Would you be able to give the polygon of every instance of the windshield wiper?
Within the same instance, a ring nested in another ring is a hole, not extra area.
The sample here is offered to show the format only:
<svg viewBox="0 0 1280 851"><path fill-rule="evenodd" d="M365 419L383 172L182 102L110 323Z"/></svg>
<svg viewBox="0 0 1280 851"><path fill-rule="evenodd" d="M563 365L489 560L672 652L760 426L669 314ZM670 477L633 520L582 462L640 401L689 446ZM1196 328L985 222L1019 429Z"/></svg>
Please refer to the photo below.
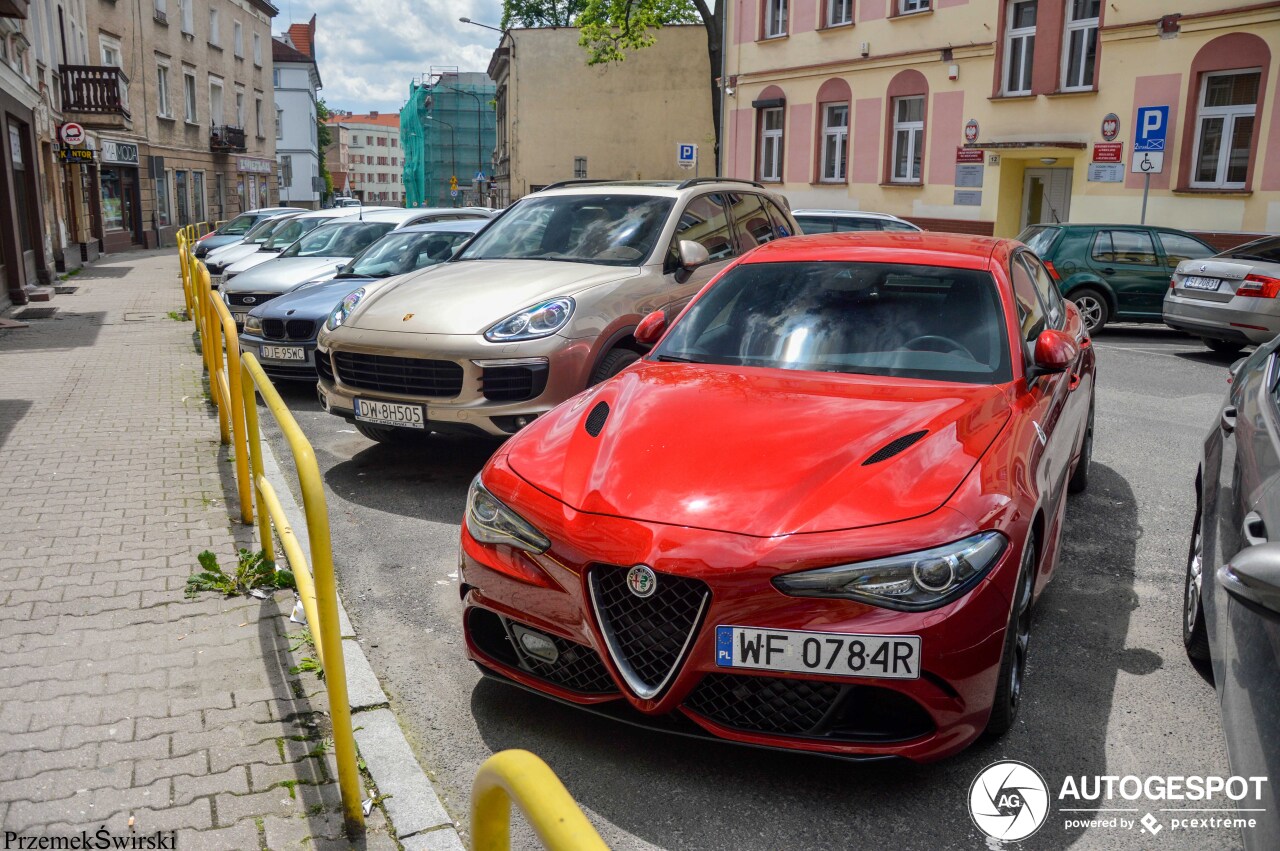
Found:
<svg viewBox="0 0 1280 851"><path fill-rule="evenodd" d="M706 363L706 361L698 360L699 359L663 354L665 355L660 355L655 358L657 361L664 362L691 363Z"/></svg>
<svg viewBox="0 0 1280 851"><path fill-rule="evenodd" d="M352 272L342 272L335 275L335 279L358 278L369 277L360 273Z"/></svg>

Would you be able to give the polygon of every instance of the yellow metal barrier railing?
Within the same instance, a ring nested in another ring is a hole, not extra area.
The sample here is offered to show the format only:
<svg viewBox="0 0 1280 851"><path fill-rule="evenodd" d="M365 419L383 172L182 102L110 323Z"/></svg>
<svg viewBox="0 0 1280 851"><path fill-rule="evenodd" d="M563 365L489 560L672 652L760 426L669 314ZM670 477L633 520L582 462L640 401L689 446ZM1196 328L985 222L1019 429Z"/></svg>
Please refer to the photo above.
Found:
<svg viewBox="0 0 1280 851"><path fill-rule="evenodd" d="M274 560L273 528L278 535L294 575L325 678L345 821L349 831L363 826L363 814L339 622L330 533L323 483L313 448L253 354L248 352L241 354L242 387L249 391L243 402L260 541L267 558ZM309 565L270 482L263 475L263 457L256 396L260 395L289 444L295 462L306 521L311 557Z"/></svg>
<svg viewBox="0 0 1280 851"><path fill-rule="evenodd" d="M553 851L609 851L607 846L552 770L537 756L525 750L512 749L494 754L481 765L473 781L471 823L473 851L510 851L510 804L515 802L545 847Z"/></svg>
<svg viewBox="0 0 1280 851"><path fill-rule="evenodd" d="M253 512L246 447L246 407L242 390L242 370L238 334L233 317L217 291L211 288L208 271L204 264L197 261L198 273L195 277L196 300L204 303L205 307L199 311L205 319L207 333L202 333L202 348L210 349L210 388L219 412L219 422L222 441L226 445L228 418L230 422L233 455L242 523L253 523Z"/></svg>

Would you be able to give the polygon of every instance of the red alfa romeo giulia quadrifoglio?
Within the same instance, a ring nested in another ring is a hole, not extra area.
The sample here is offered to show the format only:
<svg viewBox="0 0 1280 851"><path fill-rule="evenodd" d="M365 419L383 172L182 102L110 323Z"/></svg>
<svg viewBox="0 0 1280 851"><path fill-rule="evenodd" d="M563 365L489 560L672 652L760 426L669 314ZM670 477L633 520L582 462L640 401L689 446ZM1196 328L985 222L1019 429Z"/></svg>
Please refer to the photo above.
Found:
<svg viewBox="0 0 1280 851"><path fill-rule="evenodd" d="M1062 299L1043 263L1017 241L931 234L843 234L778 240L748 254L705 288L664 335L662 314L647 316L635 333L641 341L661 340L644 360L541 417L503 446L472 484L462 536L464 623L468 652L487 674L571 703L655 727L757 745L867 758L900 756L923 762L953 754L982 734L999 735L1011 727L1019 707L1035 598L1056 568L1066 494L1086 487L1092 439L1095 357L1077 311Z"/></svg>

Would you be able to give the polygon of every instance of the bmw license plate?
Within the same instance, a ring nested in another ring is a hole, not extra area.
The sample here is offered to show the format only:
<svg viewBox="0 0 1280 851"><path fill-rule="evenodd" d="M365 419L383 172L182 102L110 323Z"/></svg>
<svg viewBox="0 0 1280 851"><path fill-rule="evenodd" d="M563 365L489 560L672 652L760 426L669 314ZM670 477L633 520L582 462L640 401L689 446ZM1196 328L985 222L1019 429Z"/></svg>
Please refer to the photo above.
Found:
<svg viewBox="0 0 1280 851"><path fill-rule="evenodd" d="M306 361L305 348L294 346L264 345L260 347L261 357L268 359L294 361Z"/></svg>
<svg viewBox="0 0 1280 851"><path fill-rule="evenodd" d="M1193 276L1185 276L1182 282L1183 288L1210 291L1217 291L1221 283L1221 279L1207 277Z"/></svg>
<svg viewBox="0 0 1280 851"><path fill-rule="evenodd" d="M839 676L900 679L915 679L920 677L921 640L919 636L863 635L716 626L716 664L720 667L810 673Z"/></svg>
<svg viewBox="0 0 1280 851"><path fill-rule="evenodd" d="M354 401L354 413L357 420L373 424L418 429L425 429L425 418L423 406L361 399L357 397Z"/></svg>

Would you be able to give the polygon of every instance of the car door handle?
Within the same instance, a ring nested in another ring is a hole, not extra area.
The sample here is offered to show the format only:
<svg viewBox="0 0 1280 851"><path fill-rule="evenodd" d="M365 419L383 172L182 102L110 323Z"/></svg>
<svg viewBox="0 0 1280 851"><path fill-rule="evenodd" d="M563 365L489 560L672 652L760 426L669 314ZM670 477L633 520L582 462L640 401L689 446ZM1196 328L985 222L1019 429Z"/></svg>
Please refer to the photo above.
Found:
<svg viewBox="0 0 1280 851"><path fill-rule="evenodd" d="M1234 406L1228 406L1222 410L1220 417L1220 422L1221 428L1224 433L1230 434L1234 432L1236 426L1237 408Z"/></svg>
<svg viewBox="0 0 1280 851"><path fill-rule="evenodd" d="M1250 512L1245 516L1242 528L1243 537L1250 546L1266 543L1268 539L1265 524L1261 516L1255 512Z"/></svg>
<svg viewBox="0 0 1280 851"><path fill-rule="evenodd" d="M1109 268L1102 268L1100 271L1104 274L1108 275L1112 275L1116 274L1116 269L1107 267Z"/></svg>
<svg viewBox="0 0 1280 851"><path fill-rule="evenodd" d="M1069 392L1077 389L1081 383L1082 377L1079 373L1072 373L1070 377L1068 388Z"/></svg>

